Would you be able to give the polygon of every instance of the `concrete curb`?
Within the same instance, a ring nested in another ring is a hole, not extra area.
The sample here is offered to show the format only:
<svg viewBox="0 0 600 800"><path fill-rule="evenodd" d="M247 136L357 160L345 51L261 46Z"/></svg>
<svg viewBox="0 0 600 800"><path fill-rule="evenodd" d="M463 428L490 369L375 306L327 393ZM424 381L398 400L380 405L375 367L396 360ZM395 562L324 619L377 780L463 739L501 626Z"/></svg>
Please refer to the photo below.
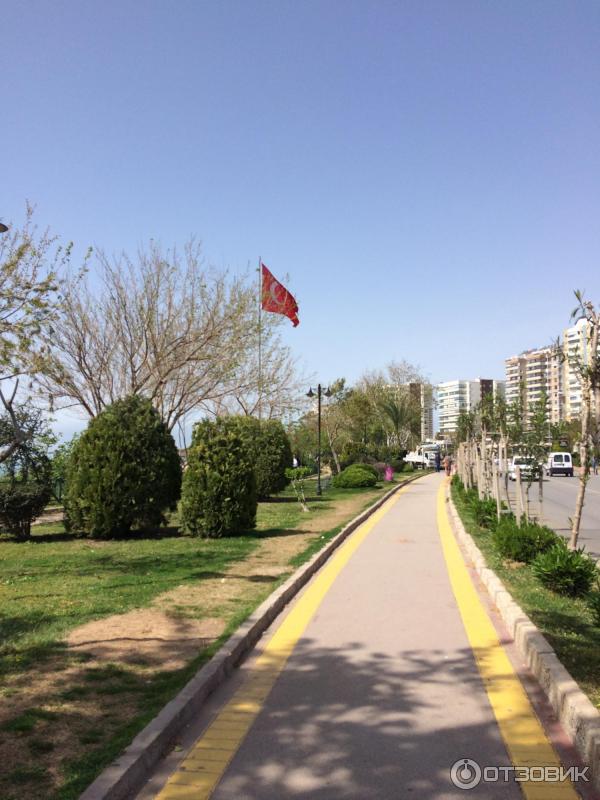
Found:
<svg viewBox="0 0 600 800"><path fill-rule="evenodd" d="M600 791L600 714L559 660L549 643L530 619L514 601L498 577L487 566L483 555L467 532L448 491L448 503L455 534L472 561L476 571L496 606L521 655L543 689L557 717L572 740L584 764L590 767L591 780L595 788Z"/></svg>
<svg viewBox="0 0 600 800"><path fill-rule="evenodd" d="M345 526L327 545L302 566L264 601L237 630L219 650L139 734L112 764L108 766L82 794L79 800L123 800L139 790L156 764L182 729L192 720L208 696L222 683L294 596L302 589L347 537L401 488L422 476L418 475L401 482Z"/></svg>

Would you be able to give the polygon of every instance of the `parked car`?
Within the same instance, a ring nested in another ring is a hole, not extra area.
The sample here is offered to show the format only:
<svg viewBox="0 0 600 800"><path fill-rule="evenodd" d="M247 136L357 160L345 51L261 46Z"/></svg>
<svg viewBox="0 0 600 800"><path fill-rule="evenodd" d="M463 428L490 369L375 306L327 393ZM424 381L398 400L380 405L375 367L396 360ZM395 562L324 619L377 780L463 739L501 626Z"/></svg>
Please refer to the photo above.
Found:
<svg viewBox="0 0 600 800"><path fill-rule="evenodd" d="M519 466L522 480L529 481L536 480L539 476L541 468L534 457L516 456L509 461L508 468L508 479L515 481L516 479L516 468Z"/></svg>
<svg viewBox="0 0 600 800"><path fill-rule="evenodd" d="M553 452L549 454L545 467L546 475L552 476L557 475L565 475L572 478L574 474L573 467L573 463L571 454L567 452Z"/></svg>

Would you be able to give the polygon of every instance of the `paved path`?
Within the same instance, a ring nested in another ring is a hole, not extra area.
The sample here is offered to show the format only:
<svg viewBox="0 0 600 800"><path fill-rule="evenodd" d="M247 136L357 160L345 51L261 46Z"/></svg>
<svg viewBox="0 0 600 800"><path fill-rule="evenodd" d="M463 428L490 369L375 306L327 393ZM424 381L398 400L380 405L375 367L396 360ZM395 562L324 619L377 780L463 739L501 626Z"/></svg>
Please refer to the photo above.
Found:
<svg viewBox="0 0 600 800"><path fill-rule="evenodd" d="M407 798L434 798L438 800L509 800L523 796L516 783L483 783L467 792L451 784L450 767L461 758L470 758L482 765L505 767L522 760L558 763L475 591L448 526L443 497L438 496L442 478L434 474L408 486L354 533L307 587L285 617L277 621L261 647L230 682L219 690L197 725L184 736L182 752L168 757L139 796L140 800L198 800L210 796L217 800L284 800L288 798L379 800ZM529 800L577 797L571 786L537 785L525 792Z"/></svg>

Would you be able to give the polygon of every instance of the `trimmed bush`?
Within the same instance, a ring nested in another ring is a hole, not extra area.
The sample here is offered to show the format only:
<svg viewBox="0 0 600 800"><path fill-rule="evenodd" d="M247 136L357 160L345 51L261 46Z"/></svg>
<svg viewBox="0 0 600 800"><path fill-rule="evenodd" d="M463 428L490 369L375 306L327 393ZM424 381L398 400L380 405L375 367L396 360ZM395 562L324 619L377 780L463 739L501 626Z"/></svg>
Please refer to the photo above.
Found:
<svg viewBox="0 0 600 800"><path fill-rule="evenodd" d="M289 482L286 476L286 469L292 465L292 453L289 439L282 424L276 420L261 421L252 417L237 417L241 435L250 454L254 467L257 494L260 499L282 491Z"/></svg>
<svg viewBox="0 0 600 800"><path fill-rule="evenodd" d="M368 472L374 476L376 480L380 480L380 474L376 464L361 463L357 463L350 466L362 469Z"/></svg>
<svg viewBox="0 0 600 800"><path fill-rule="evenodd" d="M508 559L525 563L529 563L541 553L546 552L559 542L557 535L551 529L531 523L518 526L514 517L508 516L500 519L497 523L493 534L495 546L500 555Z"/></svg>
<svg viewBox="0 0 600 800"><path fill-rule="evenodd" d="M165 522L164 511L175 508L181 489L181 464L174 440L149 400L138 396L130 396L109 406L90 422L87 428L74 444L68 463L65 498L65 523L68 530L82 531L95 538L106 539L124 535L133 527L140 528L155 527Z"/></svg>
<svg viewBox="0 0 600 800"><path fill-rule="evenodd" d="M559 594L575 597L586 595L598 577L598 570L594 561L582 549L576 550L570 550L564 540L560 539L553 547L537 556L532 564L532 572L544 586Z"/></svg>
<svg viewBox="0 0 600 800"><path fill-rule="evenodd" d="M196 424L193 433L192 444L188 454L188 466L184 474L180 512L180 518L183 529L191 535L216 538L243 532L255 527L257 506L256 481L252 456L241 431L239 421L234 418L220 418L214 421L205 420Z"/></svg>
<svg viewBox="0 0 600 800"><path fill-rule="evenodd" d="M375 486L377 482L376 476L370 471L361 466L355 464L348 467L333 478L333 485L337 488L358 488Z"/></svg>

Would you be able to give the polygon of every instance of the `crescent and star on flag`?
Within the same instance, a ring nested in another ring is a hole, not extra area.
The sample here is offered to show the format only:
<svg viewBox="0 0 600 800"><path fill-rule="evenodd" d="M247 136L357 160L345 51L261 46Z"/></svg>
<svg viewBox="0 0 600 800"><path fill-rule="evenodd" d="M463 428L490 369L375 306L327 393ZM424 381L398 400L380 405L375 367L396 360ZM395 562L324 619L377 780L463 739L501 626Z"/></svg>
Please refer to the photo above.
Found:
<svg viewBox="0 0 600 800"><path fill-rule="evenodd" d="M284 315L290 319L295 328L299 323L298 312L298 306L294 297L273 275L261 260L261 283L262 287L261 306L263 310Z"/></svg>

